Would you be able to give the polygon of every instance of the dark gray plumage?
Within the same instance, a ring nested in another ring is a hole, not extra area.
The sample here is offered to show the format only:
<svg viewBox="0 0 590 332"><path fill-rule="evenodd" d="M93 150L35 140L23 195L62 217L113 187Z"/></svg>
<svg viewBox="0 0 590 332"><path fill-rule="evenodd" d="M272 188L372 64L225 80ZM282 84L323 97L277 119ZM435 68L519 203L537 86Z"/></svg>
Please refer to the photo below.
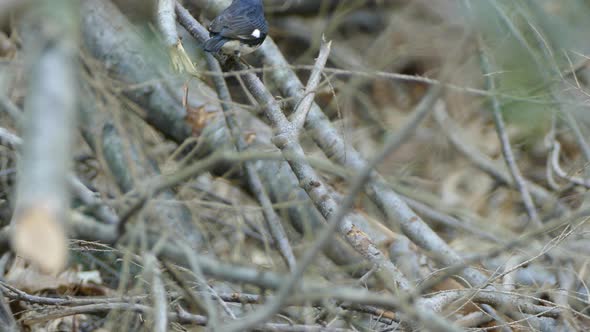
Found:
<svg viewBox="0 0 590 332"><path fill-rule="evenodd" d="M263 43L268 33L268 26L264 14L262 0L234 0L229 7L228 7L212 21L209 27L210 39L205 42L204 47L205 51L215 53L221 50L225 53L239 55L249 53L253 51Z"/></svg>

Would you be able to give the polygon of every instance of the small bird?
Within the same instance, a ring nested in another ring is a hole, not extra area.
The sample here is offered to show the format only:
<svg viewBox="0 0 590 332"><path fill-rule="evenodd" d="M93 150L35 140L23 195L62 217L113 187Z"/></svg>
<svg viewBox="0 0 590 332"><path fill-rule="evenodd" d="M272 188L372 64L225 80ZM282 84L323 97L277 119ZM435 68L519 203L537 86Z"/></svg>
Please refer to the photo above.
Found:
<svg viewBox="0 0 590 332"><path fill-rule="evenodd" d="M262 0L233 0L231 4L216 17L209 26L210 38L204 44L204 50L211 53L216 53L221 51L226 54L234 55L238 57L242 55L250 53L257 49L264 41L268 33L268 26L264 14Z"/></svg>

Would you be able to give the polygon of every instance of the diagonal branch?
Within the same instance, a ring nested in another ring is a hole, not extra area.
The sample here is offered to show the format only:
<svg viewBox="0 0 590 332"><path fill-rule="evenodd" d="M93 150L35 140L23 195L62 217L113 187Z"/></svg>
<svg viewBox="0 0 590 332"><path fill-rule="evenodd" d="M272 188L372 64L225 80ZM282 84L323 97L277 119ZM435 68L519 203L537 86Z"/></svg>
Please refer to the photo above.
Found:
<svg viewBox="0 0 590 332"><path fill-rule="evenodd" d="M537 228L543 225L539 217L527 185L516 163L515 159L505 127L500 104L498 98L495 96L491 96L493 116L497 134L500 141L505 162L513 180L517 188L521 195L525 208L530 219ZM496 88L494 79L491 72L491 65L485 54L483 54L483 50L481 50L480 59L486 82L488 89L493 92Z"/></svg>
<svg viewBox="0 0 590 332"><path fill-rule="evenodd" d="M303 128L307 115L310 110L316 94L316 90L319 83L331 49L331 41L327 43L323 41L319 51L319 55L312 70L308 83L305 89L305 96L299 103L291 117L290 121L293 123L297 131L301 132Z"/></svg>
<svg viewBox="0 0 590 332"><path fill-rule="evenodd" d="M398 194L383 184L386 180L374 171L372 180L365 188L367 195L385 214L390 226L396 228L398 223L403 233L417 245L426 251L442 265L447 266L461 263L461 257L409 207ZM305 123L306 128L325 155L334 161L357 172L361 171L366 166L367 162L355 148L349 144L332 124L317 104L313 103ZM259 52L265 64L277 68L270 72L269 78L276 83L283 94L292 106L297 104L304 96L303 91L303 85L276 45L271 39L267 38ZM487 278L484 274L473 268L465 268L461 274L472 285L484 284Z"/></svg>
<svg viewBox="0 0 590 332"><path fill-rule="evenodd" d="M276 242L280 252L291 270L295 268L295 258L284 229L282 225L279 217L273 208L272 203L268 195L256 170L251 163L245 163L245 168L247 175L249 186L262 208L264 216L273 238ZM232 136L235 145L238 151L242 151L248 148L243 138L238 125L233 115L232 104L231 97L220 66L217 60L212 55L208 54L206 56L210 71L220 74L213 77L214 83L221 101L221 105L227 126Z"/></svg>
<svg viewBox="0 0 590 332"><path fill-rule="evenodd" d="M299 181L300 185L307 193L316 207L328 221L338 209L338 204L332 196L331 191L311 166L306 161L305 153L295 138L295 129L283 113L279 104L256 75L252 73L244 73L241 77L249 90L263 108L266 116L277 130L277 135L274 140L275 145L279 148ZM387 283L396 283L394 288L409 289L409 283L397 268L376 246L366 233L357 228L350 218L345 218L337 224L339 232L351 245L357 251L366 259L380 268L381 276L385 278ZM197 41L204 42L208 37L208 31L194 19L178 2L176 6L178 20Z"/></svg>

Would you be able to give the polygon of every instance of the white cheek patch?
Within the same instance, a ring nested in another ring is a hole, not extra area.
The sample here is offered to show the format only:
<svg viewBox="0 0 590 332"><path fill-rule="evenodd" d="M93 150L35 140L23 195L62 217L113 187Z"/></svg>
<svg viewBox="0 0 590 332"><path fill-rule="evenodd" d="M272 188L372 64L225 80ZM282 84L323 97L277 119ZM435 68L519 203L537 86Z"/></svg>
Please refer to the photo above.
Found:
<svg viewBox="0 0 590 332"><path fill-rule="evenodd" d="M261 33L259 29L255 29L252 33L251 35L256 38L260 38Z"/></svg>

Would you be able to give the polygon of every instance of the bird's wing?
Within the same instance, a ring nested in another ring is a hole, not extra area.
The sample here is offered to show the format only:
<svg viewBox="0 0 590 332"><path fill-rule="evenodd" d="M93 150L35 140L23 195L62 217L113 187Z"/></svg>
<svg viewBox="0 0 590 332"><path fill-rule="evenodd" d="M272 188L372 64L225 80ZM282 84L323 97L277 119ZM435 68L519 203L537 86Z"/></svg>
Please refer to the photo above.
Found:
<svg viewBox="0 0 590 332"><path fill-rule="evenodd" d="M246 10L234 11L229 8L228 9L215 18L209 28L210 31L225 37L237 39L252 40L260 38L261 35L266 35L268 32L267 24L263 14L254 9L250 8ZM257 28L260 32L260 35L256 36L252 34Z"/></svg>

